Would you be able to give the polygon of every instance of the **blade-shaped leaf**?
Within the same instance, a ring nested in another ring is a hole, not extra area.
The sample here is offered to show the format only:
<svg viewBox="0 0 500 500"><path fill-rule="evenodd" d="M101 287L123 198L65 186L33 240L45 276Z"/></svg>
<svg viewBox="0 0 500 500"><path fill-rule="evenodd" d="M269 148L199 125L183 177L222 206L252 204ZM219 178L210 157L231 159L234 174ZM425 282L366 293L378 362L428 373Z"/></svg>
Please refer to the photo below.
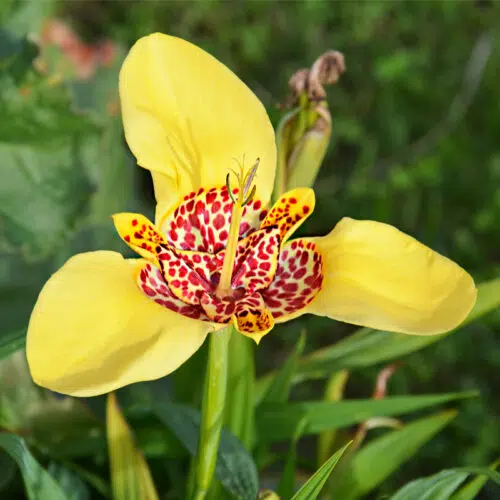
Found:
<svg viewBox="0 0 500 500"><path fill-rule="evenodd" d="M402 428L388 433L368 443L353 455L339 477L335 477L332 486L331 493L334 498L341 498L345 500L352 500L362 497L377 486L405 462L413 457L421 446L427 442L453 419L456 415L456 411L449 411L420 419L410 423Z"/></svg>
<svg viewBox="0 0 500 500"><path fill-rule="evenodd" d="M473 500L477 495L486 483L489 477L484 475L480 475L473 479L465 485L454 495L453 494L452 500ZM500 464L500 459L494 462L489 468L494 471L495 471Z"/></svg>
<svg viewBox="0 0 500 500"><path fill-rule="evenodd" d="M323 378L338 370L370 366L398 358L426 347L457 331L461 328L500 306L500 278L478 284L478 298L475 306L464 322L456 329L443 335L417 336L400 334L363 328L344 340L333 345L315 351L299 361L294 382L314 378ZM258 381L257 390L262 391L271 383L270 379L274 377L274 373L265 376Z"/></svg>
<svg viewBox="0 0 500 500"><path fill-rule="evenodd" d="M331 473L344 453L351 443L347 443L344 447L339 450L317 470L313 476L308 480L292 498L292 500L314 500L318 496Z"/></svg>
<svg viewBox="0 0 500 500"><path fill-rule="evenodd" d="M444 470L437 474L427 478L423 478L412 481L406 485L390 498L392 500L448 500L453 493L467 478L468 474L464 472L456 472L452 470Z"/></svg>
<svg viewBox="0 0 500 500"><path fill-rule="evenodd" d="M290 451L288 452L278 490L279 495L283 498L291 498L292 495L295 488L296 474L295 476L297 453L296 448L298 440L302 437L303 432L307 424L307 420L305 418L300 421L295 432L290 445Z"/></svg>
<svg viewBox="0 0 500 500"><path fill-rule="evenodd" d="M258 492L258 476L256 467L250 455L235 436L223 429L221 436L215 472L216 477L228 491L232 493L236 498L244 500L254 500ZM199 412L191 408L180 405L168 403L154 402L153 409L162 422L169 427L190 453L194 456L196 452L200 425L200 416Z"/></svg>
<svg viewBox="0 0 500 500"><path fill-rule="evenodd" d="M106 417L109 452L110 459L113 496L114 500L128 500L132 499L149 500L158 500L158 496L146 461L136 446L131 432L119 408L114 394L109 394L107 400L107 406Z"/></svg>
<svg viewBox="0 0 500 500"><path fill-rule="evenodd" d="M88 488L84 481L74 472L56 463L51 463L47 471L54 477L69 500L90 500L90 493Z"/></svg>
<svg viewBox="0 0 500 500"><path fill-rule="evenodd" d="M0 433L0 447L4 450L15 460L19 467L24 481L27 497L31 500L68 500L61 488L48 472L37 462L28 449L23 439L13 434L7 433Z"/></svg>
<svg viewBox="0 0 500 500"><path fill-rule="evenodd" d="M292 383L292 379L295 374L300 356L301 356L305 346L305 333L302 332L296 344L295 349L291 355L290 354L272 381L268 389L262 399L262 403L275 403L284 402L288 400L289 395Z"/></svg>
<svg viewBox="0 0 500 500"><path fill-rule="evenodd" d="M16 331L2 335L0 337L0 360L9 356L20 349L24 348L26 343L26 329L21 329Z"/></svg>
<svg viewBox="0 0 500 500"><path fill-rule="evenodd" d="M407 484L392 496L390 500L449 500L453 494L471 473L485 476L485 481L489 478L493 480L500 486L500 474L491 469L470 467L463 467L465 468L448 469L431 476L417 479Z"/></svg>
<svg viewBox="0 0 500 500"><path fill-rule="evenodd" d="M316 401L306 402L262 404L257 415L257 428L261 442L271 442L288 439L292 436L298 423L302 418L307 417L308 424L304 434L315 434L325 430L336 429L364 421L372 417L389 416L404 414L442 404L452 401L477 395L477 392L466 392L436 395L406 396L389 397L379 400L368 399L333 402Z"/></svg>

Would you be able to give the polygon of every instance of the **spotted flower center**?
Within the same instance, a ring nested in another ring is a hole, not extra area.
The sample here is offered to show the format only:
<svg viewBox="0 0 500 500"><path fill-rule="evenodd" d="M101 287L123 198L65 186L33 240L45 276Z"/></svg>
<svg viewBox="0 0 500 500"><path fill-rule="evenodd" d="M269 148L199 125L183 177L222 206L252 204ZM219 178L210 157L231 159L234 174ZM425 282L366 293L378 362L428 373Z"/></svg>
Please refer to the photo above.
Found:
<svg viewBox="0 0 500 500"><path fill-rule="evenodd" d="M137 282L143 293L162 306L191 318L222 324L233 322L239 331L258 340L274 326L275 320L282 320L304 308L314 297L322 285L322 260L313 243L300 239L288 242L288 238L313 210L313 202L303 195L303 190L294 190L282 196L270 211L265 210L260 200L252 199L242 208L234 255L231 261L230 285L221 292L220 282L226 255L230 247L229 240L234 201L239 189L232 189L232 197L225 186L191 193L184 197L183 201L162 220L157 227L142 215L125 213L115 215L114 219L118 232L127 244L148 261L138 273Z"/></svg>

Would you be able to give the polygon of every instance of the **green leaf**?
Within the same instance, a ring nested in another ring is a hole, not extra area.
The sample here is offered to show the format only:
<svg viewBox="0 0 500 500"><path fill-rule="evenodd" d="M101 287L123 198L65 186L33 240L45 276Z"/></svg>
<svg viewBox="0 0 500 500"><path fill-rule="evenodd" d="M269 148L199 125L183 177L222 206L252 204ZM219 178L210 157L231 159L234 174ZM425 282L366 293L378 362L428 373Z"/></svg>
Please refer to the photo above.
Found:
<svg viewBox="0 0 500 500"><path fill-rule="evenodd" d="M478 288L478 298L475 306L467 318L457 329L442 335L419 336L399 334L363 328L348 338L332 346L324 348L314 352L300 361L294 381L327 376L331 373L340 369L365 367L399 358L409 353L417 351L442 339L500 306L500 278L480 284Z"/></svg>
<svg viewBox="0 0 500 500"><path fill-rule="evenodd" d="M29 451L23 439L13 434L7 433L0 433L0 448L4 449L17 463L21 471L25 486L27 497L31 500L68 500L62 489L46 470L42 468Z"/></svg>
<svg viewBox="0 0 500 500"><path fill-rule="evenodd" d="M90 493L87 486L79 476L78 476L72 471L63 466L53 462L49 466L48 471L57 482L66 495L69 500L90 500Z"/></svg>
<svg viewBox="0 0 500 500"><path fill-rule="evenodd" d="M307 419L304 418L300 421L292 438L292 441L290 445L290 450L287 456L278 489L279 497L286 498L291 498L295 487L295 475L297 454L296 450L297 442L302 436L304 430L307 424Z"/></svg>
<svg viewBox="0 0 500 500"><path fill-rule="evenodd" d="M154 485L149 468L143 456L136 446L130 428L125 420L117 403L115 394L108 394L106 417L108 444L111 469L111 480L114 500L128 500L132 499L153 500L158 500L159 497Z"/></svg>
<svg viewBox="0 0 500 500"><path fill-rule="evenodd" d="M298 423L302 418L307 417L308 424L304 434L316 434L325 430L335 429L362 422L372 417L389 416L404 414L428 408L456 400L476 396L477 392L465 392L436 395L406 396L389 397L379 400L355 400L335 402L313 401L308 402L280 403L266 404L261 406L257 415L257 428L260 442L271 442L288 439L292 436Z"/></svg>
<svg viewBox="0 0 500 500"><path fill-rule="evenodd" d="M404 463L415 455L421 446L427 442L453 419L456 415L456 411L449 411L420 419L410 423L402 428L388 433L371 441L354 454L338 478L333 483L331 491L332 497L347 500L352 500L362 497L377 486L388 477Z"/></svg>
<svg viewBox="0 0 500 500"><path fill-rule="evenodd" d="M292 500L314 500L318 496L331 473L344 453L351 443L349 442L342 448L332 455L329 460L325 462L305 484L300 489L292 498Z"/></svg>
<svg viewBox="0 0 500 500"><path fill-rule="evenodd" d="M9 333L0 336L0 360L5 358L9 356L18 350L24 348L26 344L26 329L22 329Z"/></svg>
<svg viewBox="0 0 500 500"><path fill-rule="evenodd" d="M473 500L478 494L487 481L489 476L483 475L479 475L461 488L454 496L453 494L452 500ZM494 462L489 468L494 471L495 471L500 464L500 459Z"/></svg>
<svg viewBox="0 0 500 500"><path fill-rule="evenodd" d="M288 399L292 384L292 379L296 372L299 359L304 349L306 337L304 332L302 332L296 344L295 349L291 355L289 355L287 359L272 381L267 391L262 399L262 403L273 403L286 402Z"/></svg>
<svg viewBox="0 0 500 500"><path fill-rule="evenodd" d="M258 473L251 456L236 437L224 429L222 430L215 472L215 476L229 492L239 499L246 500L254 500L258 492ZM168 403L153 402L153 409L161 421L169 427L190 453L194 456L196 452L200 425L200 416L199 412L191 408L180 405Z"/></svg>
<svg viewBox="0 0 500 500"><path fill-rule="evenodd" d="M485 468L473 468L463 467L465 468L448 469L431 476L417 479L407 484L392 496L390 500L449 500L453 494L471 473L485 475L484 480L493 479L496 483L500 485L500 475L493 470ZM464 498L475 498L468 496ZM456 494L453 498L457 498Z"/></svg>

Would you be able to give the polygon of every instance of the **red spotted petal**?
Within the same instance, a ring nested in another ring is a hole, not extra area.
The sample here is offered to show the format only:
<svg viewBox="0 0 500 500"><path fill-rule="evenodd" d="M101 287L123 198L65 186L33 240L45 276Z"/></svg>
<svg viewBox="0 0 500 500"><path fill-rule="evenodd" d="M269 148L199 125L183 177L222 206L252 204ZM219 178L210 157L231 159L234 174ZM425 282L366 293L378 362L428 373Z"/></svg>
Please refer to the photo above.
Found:
<svg viewBox="0 0 500 500"><path fill-rule="evenodd" d="M161 230L166 236L167 241L177 248L212 253L216 253L226 246L229 234L231 216L233 203L225 186L218 188L213 188L208 191L201 189L186 196L181 204L160 223ZM259 227L267 212L263 210L261 201L253 199L245 208L240 229L240 237L244 237ZM236 188L233 192L237 192Z"/></svg>
<svg viewBox="0 0 500 500"><path fill-rule="evenodd" d="M236 301L229 297L222 299L216 296L215 294L211 295L205 293L201 298L200 303L205 313L213 322L220 323L228 323L230 320L235 310Z"/></svg>
<svg viewBox="0 0 500 500"><path fill-rule="evenodd" d="M177 250L176 248L175 253L182 258L183 261L200 276L206 281L212 283L213 287L218 284L213 282L213 277L215 273L220 273L223 265L223 260L224 254L220 252L215 255L209 253L186 250Z"/></svg>
<svg viewBox="0 0 500 500"><path fill-rule="evenodd" d="M160 270L160 269L149 263L142 268L138 274L137 281L139 287L143 292L147 296L153 300L158 304L171 310L178 313L194 319L198 319L206 321L210 320L200 306L189 305L175 296L169 288Z"/></svg>
<svg viewBox="0 0 500 500"><path fill-rule="evenodd" d="M310 303L319 291L323 280L321 255L317 251L314 243L298 239L285 245L280 253L278 269L273 282L262 294L266 305L275 319L298 312Z"/></svg>
<svg viewBox="0 0 500 500"><path fill-rule="evenodd" d="M156 261L157 246L160 244L167 244L162 235L156 228L152 222L147 219L144 215L133 213L119 213L112 216L116 229L120 236L132 249L145 258L152 261Z"/></svg>
<svg viewBox="0 0 500 500"><path fill-rule="evenodd" d="M246 238L241 240L238 245L232 280L232 287L235 289L242 287L246 290L246 293L251 294L257 291L268 287L273 280L278 266L279 247L280 243L279 234L279 230L275 227L267 227L267 228L256 231Z"/></svg>
<svg viewBox="0 0 500 500"><path fill-rule="evenodd" d="M200 298L204 292L211 291L213 287L210 282L205 279L187 264L185 260L180 256L172 248L161 245L157 247L159 262L164 278L173 294L180 299L189 304L196 305L200 303Z"/></svg>
<svg viewBox="0 0 500 500"><path fill-rule="evenodd" d="M271 226L275 226L279 228L281 244L283 244L291 235L305 220L310 215L314 209L315 202L314 191L308 188L297 188L286 193L275 203L262 223L261 228Z"/></svg>
<svg viewBox="0 0 500 500"><path fill-rule="evenodd" d="M243 298L236 303L234 318L234 322L236 327L239 332L250 337L259 342L261 337L267 333L273 328L274 324L273 316L267 308L260 293L254 293Z"/></svg>

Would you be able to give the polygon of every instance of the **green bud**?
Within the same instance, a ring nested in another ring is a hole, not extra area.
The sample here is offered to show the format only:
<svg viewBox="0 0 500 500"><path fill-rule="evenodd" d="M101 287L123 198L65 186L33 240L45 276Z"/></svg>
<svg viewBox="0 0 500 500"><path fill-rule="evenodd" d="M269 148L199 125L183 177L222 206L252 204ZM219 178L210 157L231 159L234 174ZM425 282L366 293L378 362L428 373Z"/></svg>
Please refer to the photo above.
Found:
<svg viewBox="0 0 500 500"><path fill-rule="evenodd" d="M258 496L258 500L280 500L280 498L275 492L265 489L267 490L262 490L260 491Z"/></svg>
<svg viewBox="0 0 500 500"><path fill-rule="evenodd" d="M293 109L282 118L276 132L278 156L277 174L275 188L275 198L279 197L284 191L297 187L310 187L314 182L326 153L331 137L331 119L326 100L326 94L323 85L335 83L345 68L342 54L335 51L329 51L317 59L310 69L300 69L290 79L289 83L290 93L284 106Z"/></svg>

